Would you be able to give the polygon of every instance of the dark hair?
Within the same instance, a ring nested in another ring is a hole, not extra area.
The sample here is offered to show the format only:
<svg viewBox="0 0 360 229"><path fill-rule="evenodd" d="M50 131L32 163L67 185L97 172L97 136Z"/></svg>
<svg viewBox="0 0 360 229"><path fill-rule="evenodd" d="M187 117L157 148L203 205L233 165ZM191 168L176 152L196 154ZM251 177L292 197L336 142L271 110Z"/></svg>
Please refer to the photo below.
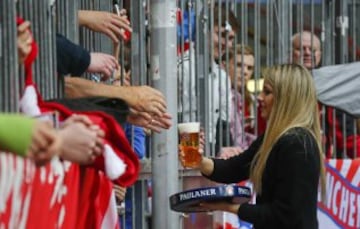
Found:
<svg viewBox="0 0 360 229"><path fill-rule="evenodd" d="M231 26L233 31L236 32L238 31L239 27L237 20L234 14L230 9L227 11L224 3L219 5L217 4L216 3L213 9L213 19L214 26L218 26L218 25L220 19L220 25L223 27L227 26L226 25L226 20ZM227 16L227 12L228 14L228 19Z"/></svg>

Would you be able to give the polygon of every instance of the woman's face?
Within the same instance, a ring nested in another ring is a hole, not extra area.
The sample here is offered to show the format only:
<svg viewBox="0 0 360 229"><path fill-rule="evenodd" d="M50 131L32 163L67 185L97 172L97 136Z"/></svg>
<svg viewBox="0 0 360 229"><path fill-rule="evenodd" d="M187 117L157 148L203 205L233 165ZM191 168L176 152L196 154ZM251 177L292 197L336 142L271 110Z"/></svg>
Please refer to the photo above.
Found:
<svg viewBox="0 0 360 229"><path fill-rule="evenodd" d="M273 92L273 88L266 82L264 82L264 86L262 91L259 95L258 98L260 105L261 114L260 114L263 119L268 120L269 117L272 109L274 98Z"/></svg>

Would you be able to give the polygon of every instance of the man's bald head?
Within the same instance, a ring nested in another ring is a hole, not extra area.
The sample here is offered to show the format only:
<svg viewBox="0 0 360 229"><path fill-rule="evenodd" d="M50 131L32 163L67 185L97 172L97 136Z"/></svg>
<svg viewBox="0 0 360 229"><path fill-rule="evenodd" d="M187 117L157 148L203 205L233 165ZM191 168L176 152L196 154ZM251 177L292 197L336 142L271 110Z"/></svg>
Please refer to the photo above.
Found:
<svg viewBox="0 0 360 229"><path fill-rule="evenodd" d="M306 68L311 69L318 66L320 64L321 60L321 46L320 39L314 34L308 31L304 31L297 33L292 37L293 55L293 61L294 63L303 64ZM301 49L302 51L302 57L301 54Z"/></svg>

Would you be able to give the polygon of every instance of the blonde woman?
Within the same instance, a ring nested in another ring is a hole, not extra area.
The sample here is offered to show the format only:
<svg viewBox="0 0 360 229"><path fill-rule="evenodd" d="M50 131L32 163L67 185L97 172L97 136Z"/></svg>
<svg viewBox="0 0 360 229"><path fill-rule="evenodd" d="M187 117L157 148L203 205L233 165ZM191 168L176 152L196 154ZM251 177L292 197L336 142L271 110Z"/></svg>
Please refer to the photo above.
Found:
<svg viewBox="0 0 360 229"><path fill-rule="evenodd" d="M227 159L213 159L204 157L198 167L203 175L214 181L224 183L234 183L250 178L254 185L254 190L257 194L257 200L255 205L249 204L234 204L226 202L216 203L202 203L202 205L210 210L216 210L225 211L237 214L239 218L253 224L256 229L263 228L289 228L293 229L302 228L318 228L317 215L317 196L319 182L324 198L325 192L324 162L320 142L320 125L315 90L311 74L303 67L296 64L286 64L268 68L264 73L264 87L262 92L259 96L260 103L262 110L261 116L268 121L267 128L264 135L257 138L249 148L241 154ZM181 152L180 160L184 159Z"/></svg>

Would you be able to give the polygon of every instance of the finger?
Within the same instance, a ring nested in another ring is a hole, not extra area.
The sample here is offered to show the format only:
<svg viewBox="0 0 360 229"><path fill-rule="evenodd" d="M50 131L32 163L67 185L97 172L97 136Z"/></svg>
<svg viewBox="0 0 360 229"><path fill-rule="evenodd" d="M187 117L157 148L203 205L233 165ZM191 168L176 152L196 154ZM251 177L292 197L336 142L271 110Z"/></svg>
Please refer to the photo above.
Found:
<svg viewBox="0 0 360 229"><path fill-rule="evenodd" d="M111 22L115 27L127 30L128 31L132 32L132 29L130 25L130 21L128 20L126 16L121 16L123 17L115 15L114 14L115 18L112 18Z"/></svg>
<svg viewBox="0 0 360 229"><path fill-rule="evenodd" d="M172 123L168 121L161 120L159 123L159 121L155 121L153 125L157 125L156 126L161 128L164 129L169 129L171 127Z"/></svg>
<svg viewBox="0 0 360 229"><path fill-rule="evenodd" d="M164 99L164 98L157 96L152 100L152 101L157 108L163 113L166 113L166 107L167 109L166 103ZM163 115L158 115L161 116Z"/></svg>
<svg viewBox="0 0 360 229"><path fill-rule="evenodd" d="M95 146L93 149L93 150L92 154L97 157L98 156L102 155L103 151L103 147Z"/></svg>
<svg viewBox="0 0 360 229"><path fill-rule="evenodd" d="M145 112L138 112L137 116L138 115L139 115L145 120L150 123L152 121L152 117L149 113Z"/></svg>
<svg viewBox="0 0 360 229"><path fill-rule="evenodd" d="M173 119L172 118L171 114L166 112L166 113L163 114L163 118L169 119Z"/></svg>
<svg viewBox="0 0 360 229"><path fill-rule="evenodd" d="M158 127L153 125L149 125L145 127L147 128L158 133L162 132L161 131L161 128Z"/></svg>
<svg viewBox="0 0 360 229"><path fill-rule="evenodd" d="M109 27L109 28L115 35L118 40L121 38L124 38L125 34L125 31L121 26L119 27L114 24L110 24Z"/></svg>
<svg viewBox="0 0 360 229"><path fill-rule="evenodd" d="M104 32L113 42L118 43L119 41L119 40L116 34L110 29L106 29Z"/></svg>
<svg viewBox="0 0 360 229"><path fill-rule="evenodd" d="M93 125L93 124L89 117L88 117L84 115L79 115L75 114L71 116L70 119L73 122L80 122L86 126L90 126Z"/></svg>
<svg viewBox="0 0 360 229"><path fill-rule="evenodd" d="M52 158L48 156L46 152L47 151L42 151L37 154L35 154L35 156L33 158L34 161L36 166L42 166L46 165L50 160Z"/></svg>
<svg viewBox="0 0 360 229"><path fill-rule="evenodd" d="M95 159L96 161L96 156L92 154L91 156L90 154L90 156L87 162L85 163L90 164L94 163Z"/></svg>
<svg viewBox="0 0 360 229"><path fill-rule="evenodd" d="M29 21L24 21L26 22L21 23L17 28L18 33L20 33L25 31L29 29L31 24L30 23Z"/></svg>
<svg viewBox="0 0 360 229"><path fill-rule="evenodd" d="M127 13L126 9L121 9L119 13L121 17L122 16L123 16L127 14Z"/></svg>
<svg viewBox="0 0 360 229"><path fill-rule="evenodd" d="M39 131L40 133L33 137L32 139L34 146L35 144L35 149L37 149L38 150L33 152L36 152L43 149L47 147L49 139L48 141L48 137L49 138L45 132L41 131Z"/></svg>
<svg viewBox="0 0 360 229"><path fill-rule="evenodd" d="M110 68L104 67L101 72L103 74L107 77L110 77L111 76L111 72L112 72Z"/></svg>
<svg viewBox="0 0 360 229"><path fill-rule="evenodd" d="M31 143L31 144L28 149L28 154L26 154L30 157L36 154L41 149L39 148L38 148L36 144Z"/></svg>
<svg viewBox="0 0 360 229"><path fill-rule="evenodd" d="M105 136L105 132L101 129L98 129L97 132L96 131L98 137L101 138L101 142L103 143L102 138L106 137Z"/></svg>
<svg viewBox="0 0 360 229"><path fill-rule="evenodd" d="M60 137L56 137L54 141L52 143L48 148L48 152L53 156L61 154L60 153L61 144L63 144L63 142Z"/></svg>

